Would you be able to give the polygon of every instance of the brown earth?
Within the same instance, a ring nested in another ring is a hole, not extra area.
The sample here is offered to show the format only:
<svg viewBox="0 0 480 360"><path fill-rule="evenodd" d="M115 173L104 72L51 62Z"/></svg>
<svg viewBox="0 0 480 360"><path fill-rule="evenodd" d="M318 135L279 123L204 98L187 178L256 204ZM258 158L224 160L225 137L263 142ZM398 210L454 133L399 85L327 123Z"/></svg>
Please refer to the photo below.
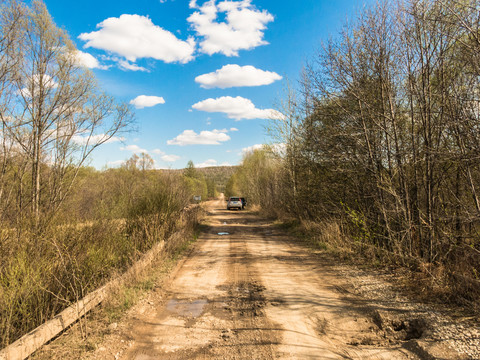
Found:
<svg viewBox="0 0 480 360"><path fill-rule="evenodd" d="M115 358L144 360L155 359L388 359L408 359L419 358L418 353L409 350L412 339L421 338L427 326L422 318L407 319L394 309L389 311L350 293L348 281L339 273L334 271L332 261L309 253L304 247L296 245L270 223L246 211L225 211L225 203L220 200L208 204L207 228L199 239L193 251L180 268L164 294L144 305L122 330L125 347L115 354ZM94 357L99 358L103 352L108 359L112 352L105 347L99 347ZM381 324L382 319L388 319L389 324Z"/></svg>
<svg viewBox="0 0 480 360"><path fill-rule="evenodd" d="M432 337L434 330L429 310L411 311L402 303L407 302L396 295L394 301L374 301L357 290L359 283L369 277L352 279L352 272L322 252L311 252L269 222L248 211L227 211L223 199L207 203L206 226L188 257L178 265L170 280L161 290L155 291L131 310L122 322L110 326L111 333L85 357L93 359L346 359L466 359Z"/></svg>

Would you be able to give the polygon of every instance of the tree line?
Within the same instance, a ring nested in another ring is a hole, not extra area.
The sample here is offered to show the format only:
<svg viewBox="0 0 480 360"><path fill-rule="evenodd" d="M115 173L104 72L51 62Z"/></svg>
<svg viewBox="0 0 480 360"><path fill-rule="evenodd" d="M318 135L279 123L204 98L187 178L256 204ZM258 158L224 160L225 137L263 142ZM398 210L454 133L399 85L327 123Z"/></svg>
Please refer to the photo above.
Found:
<svg viewBox="0 0 480 360"><path fill-rule="evenodd" d="M299 86L288 87L280 108L286 118L270 122L269 132L281 146L276 145L276 152L266 151L255 152L245 157L242 167L231 181L265 209L280 209L284 215L318 223L337 223L340 236L346 236L350 246L368 251L373 258L385 253L396 262L424 267L454 293L463 294L465 301L476 301L480 288L480 157L480 2L476 0L403 0L397 1L382 1L361 11L355 20L345 23L340 33L329 40L302 70Z"/></svg>

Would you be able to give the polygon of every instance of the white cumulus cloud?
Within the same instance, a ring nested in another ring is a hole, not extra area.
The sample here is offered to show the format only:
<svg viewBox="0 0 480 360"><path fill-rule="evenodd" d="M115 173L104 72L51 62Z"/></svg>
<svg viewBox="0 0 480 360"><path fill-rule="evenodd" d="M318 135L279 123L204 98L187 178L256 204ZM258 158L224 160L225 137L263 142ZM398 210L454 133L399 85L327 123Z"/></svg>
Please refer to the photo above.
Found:
<svg viewBox="0 0 480 360"><path fill-rule="evenodd" d="M279 119L283 118L283 115L277 111L272 109L257 109L251 100L239 96L235 97L225 96L215 99L211 98L204 100L192 105L192 108L200 111L211 112L219 112L227 114L228 118L237 120L248 119Z"/></svg>
<svg viewBox="0 0 480 360"><path fill-rule="evenodd" d="M259 150L264 149L268 150L279 156L283 156L285 154L286 146L284 143L276 143L271 145L263 144L256 144L242 149L240 155L245 155L254 152L255 150Z"/></svg>
<svg viewBox="0 0 480 360"><path fill-rule="evenodd" d="M78 38L86 42L84 47L91 47L111 52L119 55L132 62L142 58L151 58L169 63L175 62L186 63L194 58L195 44L194 38L190 37L185 41L180 40L172 33L154 24L150 18L134 14L124 14L117 18L113 17L106 19L97 25L98 31L80 34Z"/></svg>
<svg viewBox="0 0 480 360"><path fill-rule="evenodd" d="M130 63L129 61L123 60L118 60L118 65L121 70L130 71L138 71L147 72L149 71L145 68L134 63Z"/></svg>
<svg viewBox="0 0 480 360"><path fill-rule="evenodd" d="M31 98L40 94L40 91L49 92L53 90L58 88L58 83L50 75L46 74L37 74L27 78L25 82L25 87L19 90L19 94L26 98ZM33 89L33 95L31 94Z"/></svg>
<svg viewBox="0 0 480 360"><path fill-rule="evenodd" d="M84 66L88 68L93 69L97 68L102 70L106 70L110 67L102 65L101 65L99 61L92 55L88 53L77 50L75 53L76 61L80 66Z"/></svg>
<svg viewBox="0 0 480 360"><path fill-rule="evenodd" d="M222 67L222 68L210 73L204 74L196 77L195 81L200 84L202 88L216 88L245 87L268 85L277 80L281 80L283 77L274 72L261 70L249 65L245 66L241 66L234 64L230 64Z"/></svg>
<svg viewBox="0 0 480 360"><path fill-rule="evenodd" d="M92 145L96 144L100 142L105 143L109 143L120 142L126 140L122 137L111 137L107 140L105 140L109 137L105 134L98 134L90 136L74 135L72 138L72 140L75 144L84 146L88 144Z"/></svg>
<svg viewBox="0 0 480 360"><path fill-rule="evenodd" d="M189 145L218 145L222 142L230 141L230 136L226 134L229 132L225 129L219 130L215 129L212 131L202 131L198 134L192 130L185 130L179 135L173 139L167 141L167 145L182 145L180 146Z"/></svg>
<svg viewBox="0 0 480 360"><path fill-rule="evenodd" d="M190 1L189 7L198 9L187 19L191 24L198 36L204 38L200 43L200 51L210 55L217 53L223 54L227 56L238 56L238 51L252 49L259 46L269 44L263 39L266 24L274 20L273 16L265 10L261 11L251 4L251 0L231 1L220 1L217 5L216 0L205 1L201 7L197 5L196 1ZM217 21L219 17L224 17L226 21Z"/></svg>
<svg viewBox="0 0 480 360"><path fill-rule="evenodd" d="M277 143L270 146L271 151L272 151L276 154L280 156L284 156L286 152L286 144L284 143Z"/></svg>
<svg viewBox="0 0 480 360"><path fill-rule="evenodd" d="M128 145L124 147L119 148L121 149L119 150L126 151L131 151L132 153L139 154L143 153L148 154L148 150L141 148L137 145Z"/></svg>
<svg viewBox="0 0 480 360"><path fill-rule="evenodd" d="M138 109L142 109L146 107L152 107L159 104L164 104L165 102L164 98L162 97L154 96L140 95L133 99L132 99L129 103L133 105Z"/></svg>
<svg viewBox="0 0 480 360"><path fill-rule="evenodd" d="M244 155L250 153L251 153L256 150L263 149L264 145L262 144L256 144L248 147L246 147L241 150L241 154Z"/></svg>
<svg viewBox="0 0 480 360"><path fill-rule="evenodd" d="M170 155L164 155L160 158L164 161L167 162L174 162L180 159L181 157L177 155L173 155L174 154Z"/></svg>
<svg viewBox="0 0 480 360"><path fill-rule="evenodd" d="M217 166L218 162L214 159L209 159L205 161L206 162L195 164L196 169L197 168L203 168L208 167Z"/></svg>

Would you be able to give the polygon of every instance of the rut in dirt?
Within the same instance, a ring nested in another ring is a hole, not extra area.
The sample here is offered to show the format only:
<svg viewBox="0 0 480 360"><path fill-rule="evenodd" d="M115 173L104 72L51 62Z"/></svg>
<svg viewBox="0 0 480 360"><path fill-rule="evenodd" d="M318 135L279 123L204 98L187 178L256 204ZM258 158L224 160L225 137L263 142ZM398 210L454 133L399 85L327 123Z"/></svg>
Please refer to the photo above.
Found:
<svg viewBox="0 0 480 360"><path fill-rule="evenodd" d="M165 295L154 304L154 310L137 315L132 323L128 338L132 346L122 355L124 359L361 359L412 359L419 358L405 346L411 338L420 337L428 325L412 319L402 319L400 314L370 304L349 294L345 280L330 265L297 244L268 221L246 211L225 211L223 202L218 201L207 204L209 213L203 231L190 255L184 262L169 285Z"/></svg>

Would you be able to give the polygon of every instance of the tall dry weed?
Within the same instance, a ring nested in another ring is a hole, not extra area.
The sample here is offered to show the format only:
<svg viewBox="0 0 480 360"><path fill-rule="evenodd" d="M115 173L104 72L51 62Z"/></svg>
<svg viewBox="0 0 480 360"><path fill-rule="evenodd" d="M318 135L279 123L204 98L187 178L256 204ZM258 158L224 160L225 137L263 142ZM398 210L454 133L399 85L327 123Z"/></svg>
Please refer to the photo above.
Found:
<svg viewBox="0 0 480 360"><path fill-rule="evenodd" d="M27 226L14 228L4 223L0 245L0 347L5 346L52 317L71 304L79 300L91 291L106 283L109 279L122 273L155 244L166 239L180 227L186 225L182 215L190 200L190 195L181 179L156 172L131 172L119 171L108 175L116 174L117 191L102 192L97 186L88 186L89 183L97 183L98 177L105 177L103 173L91 173L79 190L82 195L90 188L95 195L90 205L92 211L88 211L85 202L78 208L81 213L75 213L75 201L81 201L74 192L67 211L43 228L37 229ZM101 212L105 204L116 207L115 211ZM126 214L124 219L112 219L112 214ZM182 245L171 244L172 249Z"/></svg>

